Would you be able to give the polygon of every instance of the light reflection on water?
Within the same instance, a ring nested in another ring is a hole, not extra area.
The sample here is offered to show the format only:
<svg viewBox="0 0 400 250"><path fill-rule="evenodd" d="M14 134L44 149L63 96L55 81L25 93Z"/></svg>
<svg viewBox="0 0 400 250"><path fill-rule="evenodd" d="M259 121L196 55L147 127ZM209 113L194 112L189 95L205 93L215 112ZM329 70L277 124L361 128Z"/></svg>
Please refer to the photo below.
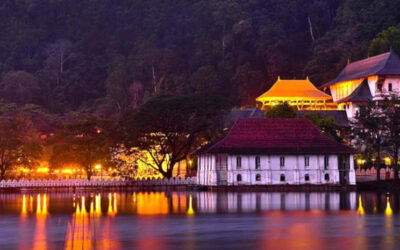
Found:
<svg viewBox="0 0 400 250"><path fill-rule="evenodd" d="M393 246L400 243L400 194L367 193L282 193L178 192L130 192L66 193L48 193L0 194L0 249L10 248L29 249L94 249L159 248L217 248L221 246L239 247L272 248L292 247L319 248L329 246L343 247L342 242L347 247Z"/></svg>

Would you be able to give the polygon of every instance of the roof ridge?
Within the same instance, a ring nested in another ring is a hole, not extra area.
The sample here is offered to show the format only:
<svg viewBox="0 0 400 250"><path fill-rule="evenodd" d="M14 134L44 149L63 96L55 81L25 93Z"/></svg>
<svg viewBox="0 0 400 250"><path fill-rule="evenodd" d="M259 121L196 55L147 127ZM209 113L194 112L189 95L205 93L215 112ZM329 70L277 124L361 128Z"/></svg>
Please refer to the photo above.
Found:
<svg viewBox="0 0 400 250"><path fill-rule="evenodd" d="M391 52L393 51L390 51L386 53L390 54L386 57L386 58L383 64L382 65L381 69L378 70L377 73L379 72L386 67L388 62L389 62L389 60L393 53Z"/></svg>

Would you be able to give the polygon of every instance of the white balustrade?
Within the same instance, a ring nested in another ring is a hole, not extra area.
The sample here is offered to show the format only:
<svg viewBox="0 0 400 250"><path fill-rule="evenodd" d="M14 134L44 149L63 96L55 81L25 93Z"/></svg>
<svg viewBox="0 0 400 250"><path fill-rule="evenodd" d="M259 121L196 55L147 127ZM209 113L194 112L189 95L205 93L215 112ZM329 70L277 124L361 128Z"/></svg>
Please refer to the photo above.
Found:
<svg viewBox="0 0 400 250"><path fill-rule="evenodd" d="M0 188L27 188L32 187L32 188L55 187L110 187L133 186L164 186L183 185L187 185L196 184L196 177L189 177L184 179L182 178L154 178L142 179L140 178L132 180L124 180L120 178L114 178L107 180L86 180L79 179L57 180L29 180L25 179L15 180L4 180L0 181ZM357 176L363 175L365 173L361 170L362 171L357 172Z"/></svg>

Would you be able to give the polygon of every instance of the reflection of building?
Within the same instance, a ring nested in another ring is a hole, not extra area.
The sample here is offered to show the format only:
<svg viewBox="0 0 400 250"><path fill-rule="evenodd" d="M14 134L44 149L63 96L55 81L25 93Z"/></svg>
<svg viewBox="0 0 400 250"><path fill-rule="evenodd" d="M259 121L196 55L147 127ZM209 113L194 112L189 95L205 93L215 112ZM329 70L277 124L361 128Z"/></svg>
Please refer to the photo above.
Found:
<svg viewBox="0 0 400 250"><path fill-rule="evenodd" d="M196 195L197 201L197 213L208 213L223 212L228 213L245 212L275 211L279 210L290 211L319 210L328 210L337 211L343 209L348 209L355 210L356 206L356 193L281 193L273 192L269 193L257 192L231 192L227 193L223 192L201 192Z"/></svg>
<svg viewBox="0 0 400 250"><path fill-rule="evenodd" d="M369 100L381 100L383 95L400 90L400 59L394 52L389 52L362 60L347 64L347 65L336 78L320 87L327 92L331 93L334 102L338 104L338 109L346 111L349 118L353 118L359 110L359 106L366 103Z"/></svg>
<svg viewBox="0 0 400 250"><path fill-rule="evenodd" d="M337 142L325 136L309 121L305 119L238 119L225 138L213 144L206 146L198 151L198 167L197 180L198 184L207 186L228 185L259 185L282 184L355 184L355 176L353 158L354 149Z"/></svg>
<svg viewBox="0 0 400 250"><path fill-rule="evenodd" d="M278 78L274 85L266 92L255 100L262 104L262 109L266 109L275 105L284 103L285 102L294 107L298 110L321 110L336 109L336 104L332 103L332 97L319 90L312 84L308 78L305 80L282 80Z"/></svg>

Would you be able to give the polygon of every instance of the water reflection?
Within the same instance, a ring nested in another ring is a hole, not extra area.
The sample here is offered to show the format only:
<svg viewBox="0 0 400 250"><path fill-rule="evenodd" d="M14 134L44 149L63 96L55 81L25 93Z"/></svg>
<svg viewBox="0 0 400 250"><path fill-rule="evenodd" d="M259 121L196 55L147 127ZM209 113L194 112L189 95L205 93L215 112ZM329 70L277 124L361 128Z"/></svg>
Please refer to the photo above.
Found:
<svg viewBox="0 0 400 250"><path fill-rule="evenodd" d="M358 200L358 206L357 213L361 215L364 215L365 213L362 203L361 195L359 195Z"/></svg>
<svg viewBox="0 0 400 250"><path fill-rule="evenodd" d="M53 213L80 214L90 214L96 216L113 216L129 214L148 216L157 215L180 214L223 213L249 213L271 211L339 211L346 210L353 211L360 215L369 214L380 214L391 215L400 213L400 194L372 193L263 193L235 193L223 192L219 193L207 192L138 192L124 193L109 192L105 193L85 193L67 194L63 193L19 194L0 194L0 214L17 213L22 217L28 217L34 214L38 217L44 218Z"/></svg>
<svg viewBox="0 0 400 250"><path fill-rule="evenodd" d="M392 211L390 203L389 197L387 197L386 204L385 215L390 216L392 215Z"/></svg>
<svg viewBox="0 0 400 250"><path fill-rule="evenodd" d="M323 239L336 229L332 225L340 228L342 234L355 234L352 244L366 247L370 245L370 240L363 235L376 234L377 227L381 227L382 237L379 244L394 244L400 235L400 194L369 193L280 193L244 192L240 193L224 192L219 193L209 192L125 192L73 193L65 192L61 193L48 193L0 194L0 215L6 215L2 220L13 217L18 218L14 233L5 238L8 232L0 226L0 249L11 243L5 239L15 238L13 245L8 248L59 249L92 249L146 247L162 248L167 247L174 248L168 239L181 233L190 240L184 242L184 246L195 248L200 233L216 235L223 234L225 239L233 236L227 232L240 232L241 227L248 228L256 225L253 238L260 238L253 247L276 247L280 246L293 247L297 244L306 247L317 247L328 243ZM287 238L295 238L295 241L281 241L282 234ZM226 220L232 220L224 226L218 226ZM34 239L31 243L24 239Z"/></svg>

